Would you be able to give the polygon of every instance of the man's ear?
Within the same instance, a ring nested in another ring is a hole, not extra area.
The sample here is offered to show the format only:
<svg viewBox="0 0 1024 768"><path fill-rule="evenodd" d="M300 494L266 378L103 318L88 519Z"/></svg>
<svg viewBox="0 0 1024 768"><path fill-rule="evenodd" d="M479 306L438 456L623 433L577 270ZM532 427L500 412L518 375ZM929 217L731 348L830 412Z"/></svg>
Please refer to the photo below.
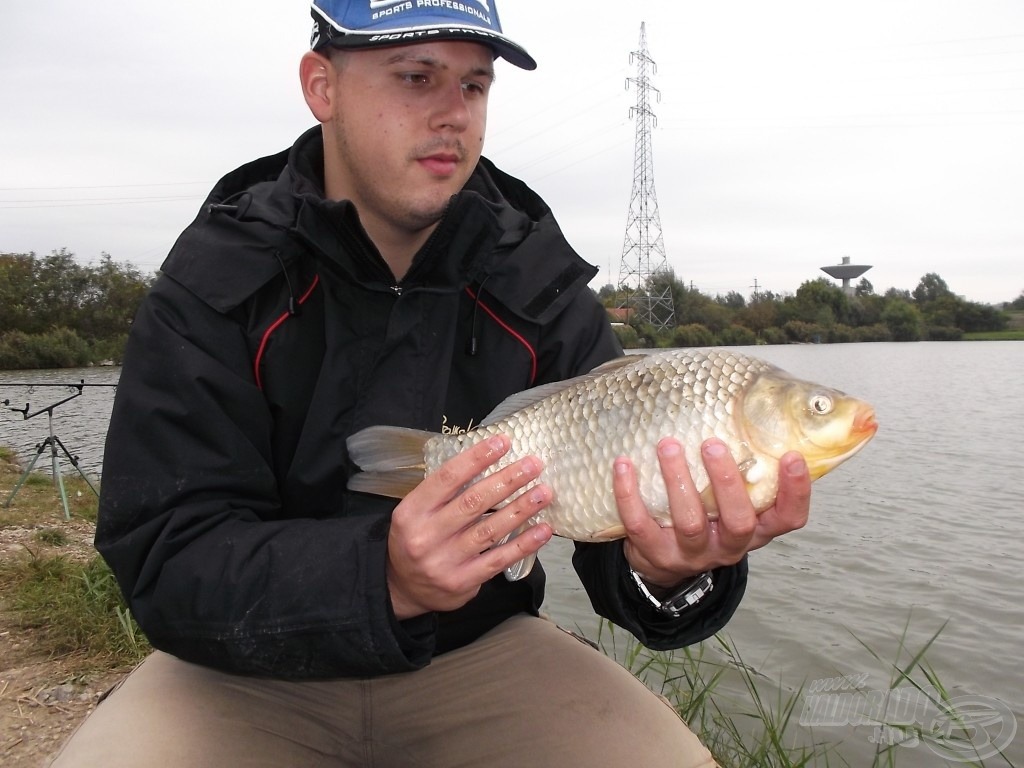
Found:
<svg viewBox="0 0 1024 768"><path fill-rule="evenodd" d="M300 61L300 80L304 98L314 117L321 123L326 122L332 118L331 100L333 96L333 86L336 72L329 58L317 52L307 51Z"/></svg>

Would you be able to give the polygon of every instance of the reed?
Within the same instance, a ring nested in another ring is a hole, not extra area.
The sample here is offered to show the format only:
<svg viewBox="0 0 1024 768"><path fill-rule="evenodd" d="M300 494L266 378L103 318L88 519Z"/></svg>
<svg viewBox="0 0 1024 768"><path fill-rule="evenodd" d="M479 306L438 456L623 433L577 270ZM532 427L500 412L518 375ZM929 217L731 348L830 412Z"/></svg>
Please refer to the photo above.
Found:
<svg viewBox="0 0 1024 768"><path fill-rule="evenodd" d="M598 630L596 644L656 692L668 700L724 768L790 768L844 766L859 768L896 768L899 755L911 745L942 761L935 765L1016 768L1004 752L982 755L971 739L977 736L970 711L963 711L925 655L945 628L941 626L919 649L908 647L910 617L898 639L895 657L891 662L861 639L854 637L880 665L891 673L887 691L881 694L895 698L909 687L928 700L944 727L928 731L923 725L907 725L905 721L887 722L884 717L871 723L867 734L888 736L882 739L867 735L856 745L848 735L824 737L799 724L809 692L805 680L793 687L784 681L773 681L748 664L728 634L721 632L697 645L665 653L648 649L627 633L603 619ZM877 741L871 763L865 763L864 744L870 737ZM866 695L853 690L851 696Z"/></svg>

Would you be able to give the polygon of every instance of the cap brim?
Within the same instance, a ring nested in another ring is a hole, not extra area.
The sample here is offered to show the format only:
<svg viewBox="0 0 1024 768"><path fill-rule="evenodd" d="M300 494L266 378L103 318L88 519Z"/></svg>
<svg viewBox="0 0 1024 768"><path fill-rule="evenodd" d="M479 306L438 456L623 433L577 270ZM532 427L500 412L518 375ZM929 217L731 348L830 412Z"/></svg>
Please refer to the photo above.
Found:
<svg viewBox="0 0 1024 768"><path fill-rule="evenodd" d="M496 54L510 63L525 70L535 70L538 64L522 47L505 37L488 31L472 28L447 27L443 29L415 29L369 34L335 32L333 36L322 42L319 48L332 47L343 49L361 49L418 44L440 40L457 40L475 42L492 48Z"/></svg>

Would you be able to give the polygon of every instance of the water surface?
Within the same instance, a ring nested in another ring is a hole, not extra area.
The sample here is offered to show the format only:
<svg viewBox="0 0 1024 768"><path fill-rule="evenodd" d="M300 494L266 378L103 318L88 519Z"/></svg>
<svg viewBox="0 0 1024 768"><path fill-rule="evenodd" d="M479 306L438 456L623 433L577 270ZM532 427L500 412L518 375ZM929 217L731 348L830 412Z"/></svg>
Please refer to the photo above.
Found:
<svg viewBox="0 0 1024 768"><path fill-rule="evenodd" d="M1024 636L1024 521L1024 342L953 342L947 343L772 346L745 349L797 375L859 395L876 406L880 428L876 438L859 455L815 484L809 525L752 554L748 593L727 631L745 659L767 682L788 689L835 675L858 675L868 689L885 689L892 671L864 650L863 641L887 661L896 661L901 639L914 652L946 624L926 658L953 694L992 697L1010 706L1019 721L1024 713L1024 672L1020 669ZM87 387L84 395L54 410L54 428L87 472L99 474L113 388ZM564 624L593 633L597 623L569 563L571 543L558 540L541 555L550 574L546 610ZM15 386L17 382L115 383L120 370L107 368L70 371L0 372L0 399L35 410L68 395L67 389ZM9 409L0 419L0 444L12 445L26 458L48 434L45 414L26 421ZM845 738L843 754L870 764L872 728L860 725L827 733L830 739ZM946 764L925 746L900 749L898 765L913 768ZM1018 764L1024 764L1023 727L1006 752Z"/></svg>

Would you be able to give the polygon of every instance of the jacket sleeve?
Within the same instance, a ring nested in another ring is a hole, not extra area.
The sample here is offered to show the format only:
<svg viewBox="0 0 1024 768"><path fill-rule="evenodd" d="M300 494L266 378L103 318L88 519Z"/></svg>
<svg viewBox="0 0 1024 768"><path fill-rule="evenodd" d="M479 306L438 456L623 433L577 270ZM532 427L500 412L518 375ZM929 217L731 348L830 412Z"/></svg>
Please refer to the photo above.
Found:
<svg viewBox="0 0 1024 768"><path fill-rule="evenodd" d="M675 619L661 614L643 598L630 576L621 541L594 544L577 543L573 559L574 567L597 614L628 630L644 645L655 650L666 650L696 643L711 636L725 626L737 608L744 593L748 571L746 558L735 565L719 568L714 573L714 589L698 604ZM557 349L557 354L551 354L545 380L552 380L580 375L621 354L622 350L607 320L604 309L588 289L558 318L547 334L545 347Z"/></svg>
<svg viewBox="0 0 1024 768"><path fill-rule="evenodd" d="M142 305L131 333L106 444L96 545L113 570L139 624L154 646L184 659L231 672L296 679L383 674L415 669L428 663L434 646L435 618L430 615L399 624L391 609L385 573L388 521L385 513L283 519L271 457L271 416L255 382L244 331L231 317L217 312L164 275Z"/></svg>
<svg viewBox="0 0 1024 768"><path fill-rule="evenodd" d="M629 631L645 646L654 650L669 650L696 643L708 638L724 627L737 608L744 594L748 570L746 557L735 565L718 568L713 573L714 585L710 594L676 618L663 615L641 596L629 573L621 542L608 542L599 544L577 544L573 559L574 566L587 588L595 612Z"/></svg>

